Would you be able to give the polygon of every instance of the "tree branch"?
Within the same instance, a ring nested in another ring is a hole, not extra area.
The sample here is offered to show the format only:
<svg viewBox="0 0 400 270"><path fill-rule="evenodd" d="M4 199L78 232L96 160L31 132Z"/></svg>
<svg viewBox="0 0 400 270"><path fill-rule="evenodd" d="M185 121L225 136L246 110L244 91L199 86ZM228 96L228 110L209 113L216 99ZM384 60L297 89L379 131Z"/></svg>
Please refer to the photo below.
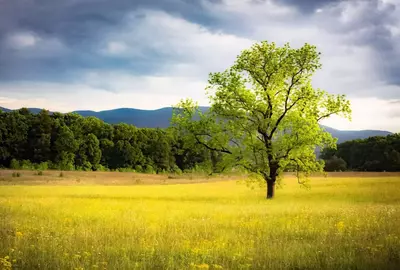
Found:
<svg viewBox="0 0 400 270"><path fill-rule="evenodd" d="M270 135L268 136L272 138L273 135L277 129L280 123L286 115L286 113L292 109L297 103L299 101L302 99L304 99L304 97L300 97L295 101L287 108L285 108L284 112L282 114L278 119L274 127L271 131ZM285 103L285 107L287 106Z"/></svg>
<svg viewBox="0 0 400 270"><path fill-rule="evenodd" d="M219 148L212 147L208 145L204 142L202 141L196 136L199 136L195 134L194 136L198 144L202 145L208 149L214 151L230 154L231 154L233 153L229 150L223 147ZM211 135L206 134L209 136Z"/></svg>
<svg viewBox="0 0 400 270"><path fill-rule="evenodd" d="M340 113L340 111L333 111L335 112L331 112L321 116L317 119L317 123L318 122L323 119L335 114Z"/></svg>

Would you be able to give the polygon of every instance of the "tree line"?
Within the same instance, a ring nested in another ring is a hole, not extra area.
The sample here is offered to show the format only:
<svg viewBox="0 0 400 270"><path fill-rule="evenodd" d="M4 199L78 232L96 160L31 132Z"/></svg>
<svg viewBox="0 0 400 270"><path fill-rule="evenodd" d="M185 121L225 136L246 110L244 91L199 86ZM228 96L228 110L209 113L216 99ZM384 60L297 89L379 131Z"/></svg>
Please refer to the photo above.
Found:
<svg viewBox="0 0 400 270"><path fill-rule="evenodd" d="M24 108L19 110L10 112L0 112L0 166L15 169L29 169L88 170L104 171L109 170L131 170L150 173L191 171L196 170L212 170L217 160L218 155L200 146L193 145L187 146L183 138L171 128L164 129L139 128L124 123L112 125L106 123L96 117L83 117L74 113L63 114L59 113L50 113L46 109L37 114L33 114L28 109Z"/></svg>
<svg viewBox="0 0 400 270"><path fill-rule="evenodd" d="M325 171L343 171L347 170L352 171L400 171L400 133L390 135L370 137L366 139L360 139L344 142L338 145L336 149L326 149L322 152L320 157L325 160Z"/></svg>

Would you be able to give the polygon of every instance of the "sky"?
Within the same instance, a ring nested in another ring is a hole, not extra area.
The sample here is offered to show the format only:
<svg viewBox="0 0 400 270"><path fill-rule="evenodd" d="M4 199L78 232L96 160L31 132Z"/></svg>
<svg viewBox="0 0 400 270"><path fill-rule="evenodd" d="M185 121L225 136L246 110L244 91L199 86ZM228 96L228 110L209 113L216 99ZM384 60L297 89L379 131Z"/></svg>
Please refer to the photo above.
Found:
<svg viewBox="0 0 400 270"><path fill-rule="evenodd" d="M301 0L119 0L0 0L0 106L13 109L24 107L35 107L64 112L76 110L105 110L119 108L155 109L176 104L183 98L192 98L202 105L209 104L204 90L210 72L222 71L231 66L240 52L258 41L266 40L282 45L288 41L292 47L301 47L305 42L316 45L321 54L322 67L313 78L313 85L334 94L345 94L352 104L352 122L334 117L323 123L338 129L377 129L400 132L400 0Z"/></svg>

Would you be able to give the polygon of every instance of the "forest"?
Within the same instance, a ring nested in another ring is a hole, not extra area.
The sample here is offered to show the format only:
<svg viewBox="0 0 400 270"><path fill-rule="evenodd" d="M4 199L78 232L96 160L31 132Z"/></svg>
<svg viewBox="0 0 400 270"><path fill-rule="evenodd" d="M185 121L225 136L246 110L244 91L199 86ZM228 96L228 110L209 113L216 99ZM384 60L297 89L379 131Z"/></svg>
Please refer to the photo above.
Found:
<svg viewBox="0 0 400 270"><path fill-rule="evenodd" d="M173 129L139 128L124 123L112 125L106 123L94 117L83 117L73 113L53 113L43 110L36 115L24 108L19 110L10 112L0 112L0 166L15 169L32 169L43 170L50 169L65 170L106 171L110 170L131 171L151 173L170 172L179 173L183 171L205 170L205 167L210 168L211 161L215 159L216 155L212 155L208 150L201 147L186 147L184 142Z"/></svg>
<svg viewBox="0 0 400 270"><path fill-rule="evenodd" d="M16 169L31 169L44 170L49 169L66 170L105 171L112 170L154 173L166 172L179 173L197 170L211 172L217 170L218 154L198 145L196 147L185 145L185 140L172 128L165 129L151 128L139 128L125 123L110 125L95 117L83 117L74 113L50 113L44 110L35 115L24 108L19 110L10 112L0 112L0 167ZM338 144L337 149L325 149L319 157L325 161L325 171L400 171L400 134L393 134L385 137L379 136L345 142Z"/></svg>
<svg viewBox="0 0 400 270"><path fill-rule="evenodd" d="M325 160L325 171L376 171L380 172L387 171L400 171L400 133L390 135L370 137L366 139L361 139L348 141L338 144L337 149L324 149L319 157Z"/></svg>

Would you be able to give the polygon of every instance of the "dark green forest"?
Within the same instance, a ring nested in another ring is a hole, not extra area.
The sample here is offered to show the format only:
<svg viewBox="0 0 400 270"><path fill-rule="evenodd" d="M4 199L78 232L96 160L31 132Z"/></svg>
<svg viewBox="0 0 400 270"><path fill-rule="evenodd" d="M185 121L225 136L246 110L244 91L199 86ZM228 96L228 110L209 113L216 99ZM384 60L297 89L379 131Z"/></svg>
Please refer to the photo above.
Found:
<svg viewBox="0 0 400 270"><path fill-rule="evenodd" d="M390 135L370 137L366 139L361 139L349 141L338 144L337 149L326 149L322 152L320 157L325 160L325 171L376 171L380 172L387 171L400 171L400 133Z"/></svg>
<svg viewBox="0 0 400 270"><path fill-rule="evenodd" d="M121 124L110 125L95 117L83 117L73 113L64 114L58 113L50 113L44 110L35 115L25 108L10 112L0 112L0 166L15 169L33 169L44 170L48 169L69 170L95 170L99 171L116 170L125 171L130 170L149 173L172 172L178 173L183 171L204 170L212 168L212 161L216 162L215 156L206 149L199 147L186 147L183 140L171 129L143 128L137 128L133 125Z"/></svg>
<svg viewBox="0 0 400 270"><path fill-rule="evenodd" d="M67 170L91 170L104 171L113 170L151 173L170 172L175 173L199 171L218 172L218 155L201 146L185 145L185 140L176 133L173 128L160 129L156 128L138 128L132 125L124 124L108 124L95 117L83 117L75 113L51 113L45 110L35 114L26 109L21 109L16 111L6 112L0 112L0 167L16 169L31 169L44 170L48 169ZM400 134L384 136L379 136L345 142L338 145L337 149L325 149L319 157L325 160L325 170L330 171L400 171Z"/></svg>

